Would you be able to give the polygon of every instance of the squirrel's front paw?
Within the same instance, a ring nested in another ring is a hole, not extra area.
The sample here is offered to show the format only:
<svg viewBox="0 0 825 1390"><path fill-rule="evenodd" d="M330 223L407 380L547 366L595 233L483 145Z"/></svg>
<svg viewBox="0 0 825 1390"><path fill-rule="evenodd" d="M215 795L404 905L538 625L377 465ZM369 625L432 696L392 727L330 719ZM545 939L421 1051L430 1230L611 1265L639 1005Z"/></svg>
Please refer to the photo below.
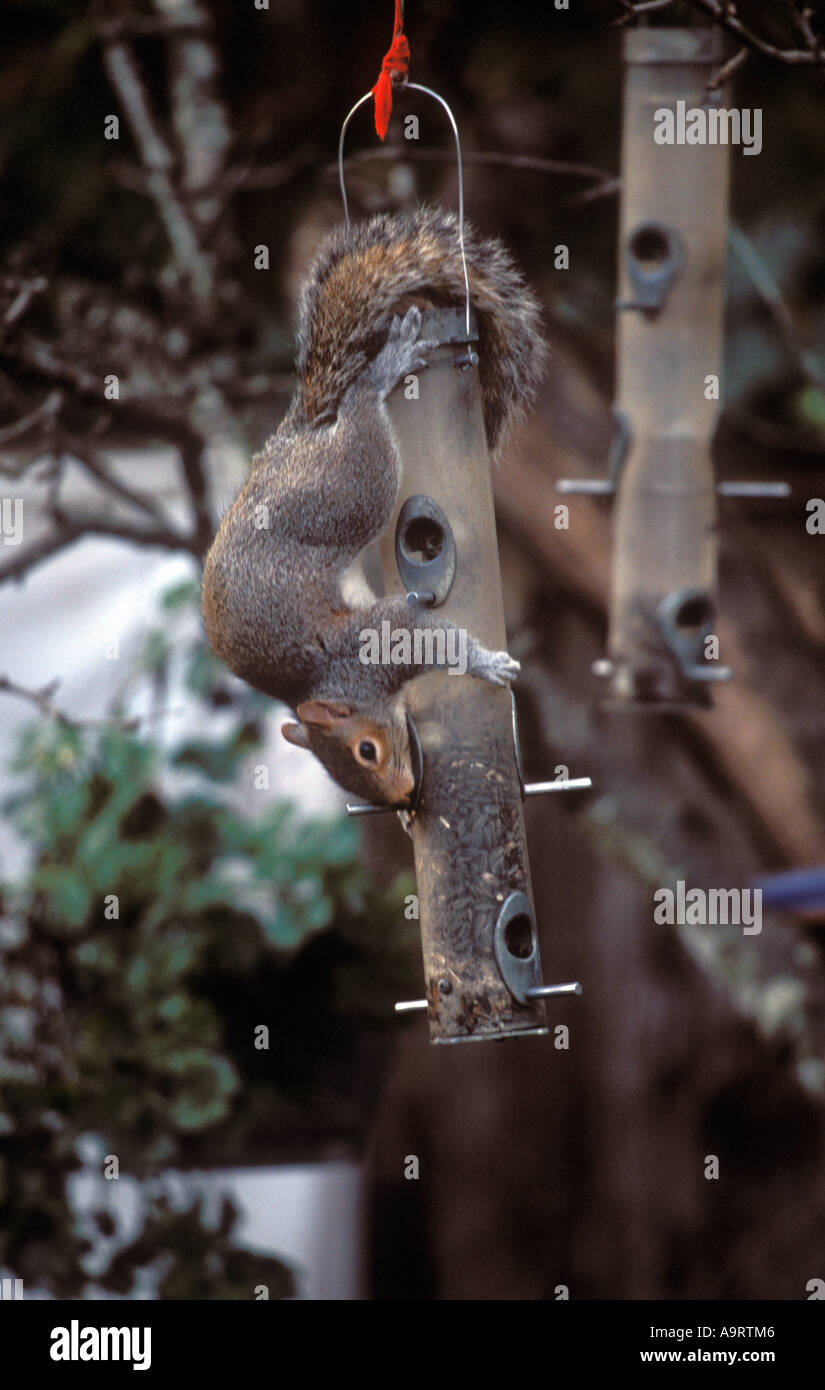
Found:
<svg viewBox="0 0 825 1390"><path fill-rule="evenodd" d="M370 368L374 387L383 396L387 395L402 376L426 366L425 353L435 347L436 343L420 339L421 310L413 305L402 319L397 316L393 318L386 343Z"/></svg>
<svg viewBox="0 0 825 1390"><path fill-rule="evenodd" d="M505 651L495 652L480 648L471 668L472 674L497 685L503 685L515 679L520 670L520 663L514 659Z"/></svg>

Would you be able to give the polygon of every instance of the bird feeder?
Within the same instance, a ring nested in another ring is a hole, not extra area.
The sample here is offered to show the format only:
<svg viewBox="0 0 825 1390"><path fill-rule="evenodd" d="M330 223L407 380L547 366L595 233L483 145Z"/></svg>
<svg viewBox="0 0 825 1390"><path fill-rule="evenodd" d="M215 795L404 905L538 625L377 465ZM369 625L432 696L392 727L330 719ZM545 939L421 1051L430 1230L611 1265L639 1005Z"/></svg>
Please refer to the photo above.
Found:
<svg viewBox="0 0 825 1390"><path fill-rule="evenodd" d="M547 1034L544 996L582 991L578 984L543 986L524 825L523 800L528 793L589 785L589 780L524 786L511 689L441 669L416 678L407 687L408 726L418 765L410 828L415 858L426 997L396 1007L427 1010L432 1042L442 1043ZM409 601L442 611L444 618L491 650L506 650L506 642L488 449L479 382L479 359L465 268L466 303L463 309L425 309L420 334L429 343L426 371L419 374L417 394L398 384L387 403L401 457L401 484L396 512L380 544L385 594L406 594ZM459 228L463 256L463 199L459 137L452 112L440 96L411 82L405 86L433 97L447 112L455 138L459 180ZM347 207L343 175L343 142L349 120L369 94L354 105L342 127L338 158L345 215ZM377 808L349 807L355 813Z"/></svg>
<svg viewBox="0 0 825 1390"><path fill-rule="evenodd" d="M724 58L722 36L716 29L670 29L650 26L625 33L625 76L618 296L616 430L606 482L563 482L561 491L615 495L615 532L607 659L596 663L595 673L610 680L612 704L631 708L710 703L709 683L729 678L730 671L710 658L717 606L717 491L711 455L719 395L730 145L724 140L686 143L683 113L699 107L706 115L722 107L723 92L709 90ZM728 495L777 495L776 486L728 483L718 489ZM671 114L676 143L656 142L663 111ZM708 129L727 129L726 124L708 123Z"/></svg>

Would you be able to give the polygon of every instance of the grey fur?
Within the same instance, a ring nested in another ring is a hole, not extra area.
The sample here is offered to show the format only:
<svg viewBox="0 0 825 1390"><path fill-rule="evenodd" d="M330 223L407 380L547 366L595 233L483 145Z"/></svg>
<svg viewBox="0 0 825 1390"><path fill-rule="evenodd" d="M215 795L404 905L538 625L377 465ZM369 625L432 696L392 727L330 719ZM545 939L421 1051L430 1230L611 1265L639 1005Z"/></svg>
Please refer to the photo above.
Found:
<svg viewBox="0 0 825 1390"><path fill-rule="evenodd" d="M334 409L380 347L399 299L406 295L425 294L434 304L464 306L464 285L457 215L435 207L398 215L381 214L361 224L338 229L324 242L311 267L300 296L297 365L301 381L292 408L309 422ZM542 376L546 358L539 304L499 240L482 238L465 222L465 244L471 304L479 323L480 375L486 427L491 449L499 448L508 429L534 397Z"/></svg>
<svg viewBox="0 0 825 1390"><path fill-rule="evenodd" d="M443 655L430 662L413 656L403 664L366 664L360 659L362 630L380 631L382 622L409 632L454 628L441 615L392 596L361 604L346 600L341 584L353 561L390 522L400 484L400 458L384 399L407 371L425 369L428 343L420 338L421 304L462 304L464 288L456 216L433 210L397 217L380 216L359 227L334 233L318 255L302 293L299 340L299 385L287 415L261 452L242 492L225 517L204 565L203 608L207 635L214 650L238 676L295 709L300 723L285 726L287 740L312 750L342 786L373 801L397 805L413 786L403 707L403 686L433 664L447 664ZM479 240L465 228L471 302L479 322L480 382L491 448L536 390L544 360L538 306L499 242ZM467 635L467 673L500 685L515 678L519 667L506 653L491 652ZM374 766L360 763L366 743L381 753Z"/></svg>

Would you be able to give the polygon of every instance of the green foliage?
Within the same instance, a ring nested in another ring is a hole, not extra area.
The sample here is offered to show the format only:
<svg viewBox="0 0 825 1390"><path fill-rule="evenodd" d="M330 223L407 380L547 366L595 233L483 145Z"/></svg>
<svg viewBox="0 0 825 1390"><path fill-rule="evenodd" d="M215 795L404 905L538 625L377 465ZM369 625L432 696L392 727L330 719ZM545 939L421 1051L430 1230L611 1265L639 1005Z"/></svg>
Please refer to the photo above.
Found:
<svg viewBox="0 0 825 1390"><path fill-rule="evenodd" d="M809 385L800 389L796 402L800 419L804 427L812 431L818 432L820 436L825 436L825 392L821 387Z"/></svg>
<svg viewBox="0 0 825 1390"><path fill-rule="evenodd" d="M153 1197L141 1235L120 1250L112 1260L108 1273L108 1285L114 1292L127 1293L131 1287L134 1269L159 1271L158 1297L171 1300L251 1298L256 1288L265 1284L269 1299L288 1297L295 1292L292 1276L279 1262L259 1254L239 1249L229 1239L239 1213L229 1199L223 1199L218 1225L213 1230L205 1219L204 1204L196 1201L184 1212L173 1208L168 1199L161 1195Z"/></svg>
<svg viewBox="0 0 825 1390"><path fill-rule="evenodd" d="M92 731L46 720L26 729L13 767L23 784L4 808L31 849L30 870L20 883L2 885L3 930L0 941L0 1264L66 1298L82 1292L84 1243L73 1229L65 1182L77 1165L76 1146L82 1135L98 1134L126 1172L145 1180L167 1168L198 1162L243 1165L290 1138L334 1129L352 1136L362 1127L369 1102L357 1073L367 1030L384 1041L396 989L409 989L415 935L405 930L399 891L377 892L359 865L358 829L340 818L302 821L290 804L262 796L260 811L241 810L231 784L261 742L264 700L228 680L197 636L182 636L195 594L189 585L166 594L163 631L150 635L139 664L142 679L163 698L176 662L200 717L198 738L175 742L137 732L122 718ZM283 1265L244 1254L201 1229L197 1215L150 1207L144 1233L94 1282L117 1293L131 1288L126 1272L178 1248L163 1279L164 1297L252 1297L254 1282L288 1293L291 1283ZM271 1033L270 1049L255 1050L255 1028L264 1023Z"/></svg>

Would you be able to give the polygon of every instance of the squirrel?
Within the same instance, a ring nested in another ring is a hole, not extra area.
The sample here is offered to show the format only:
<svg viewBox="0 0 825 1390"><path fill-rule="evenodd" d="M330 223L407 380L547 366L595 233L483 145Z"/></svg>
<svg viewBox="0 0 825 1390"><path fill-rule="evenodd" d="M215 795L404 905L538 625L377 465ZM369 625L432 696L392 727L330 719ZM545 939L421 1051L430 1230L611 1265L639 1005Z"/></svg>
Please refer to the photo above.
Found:
<svg viewBox="0 0 825 1390"><path fill-rule="evenodd" d="M283 422L254 460L249 479L222 521L204 564L202 613L212 649L237 676L293 709L299 722L281 727L286 741L312 751L340 786L372 803L400 808L409 806L414 784L403 694L404 683L437 664L449 646L431 643L428 664L364 664L359 658L359 635L389 619L393 629L455 630L455 625L398 595L360 604L348 602L341 588L345 571L390 522L400 486L400 457L384 402L401 377L423 369L432 344L420 339L421 307L464 306L465 287L457 216L432 208L405 214L379 214L361 225L341 228L327 238L310 269L300 296L296 389ZM479 375L486 431L492 453L499 449L506 429L529 402L540 379L545 355L538 304L501 243L480 238L465 224L464 241L471 302L478 320ZM515 677L520 667L506 652L491 652L467 636L467 673L501 685Z"/></svg>

